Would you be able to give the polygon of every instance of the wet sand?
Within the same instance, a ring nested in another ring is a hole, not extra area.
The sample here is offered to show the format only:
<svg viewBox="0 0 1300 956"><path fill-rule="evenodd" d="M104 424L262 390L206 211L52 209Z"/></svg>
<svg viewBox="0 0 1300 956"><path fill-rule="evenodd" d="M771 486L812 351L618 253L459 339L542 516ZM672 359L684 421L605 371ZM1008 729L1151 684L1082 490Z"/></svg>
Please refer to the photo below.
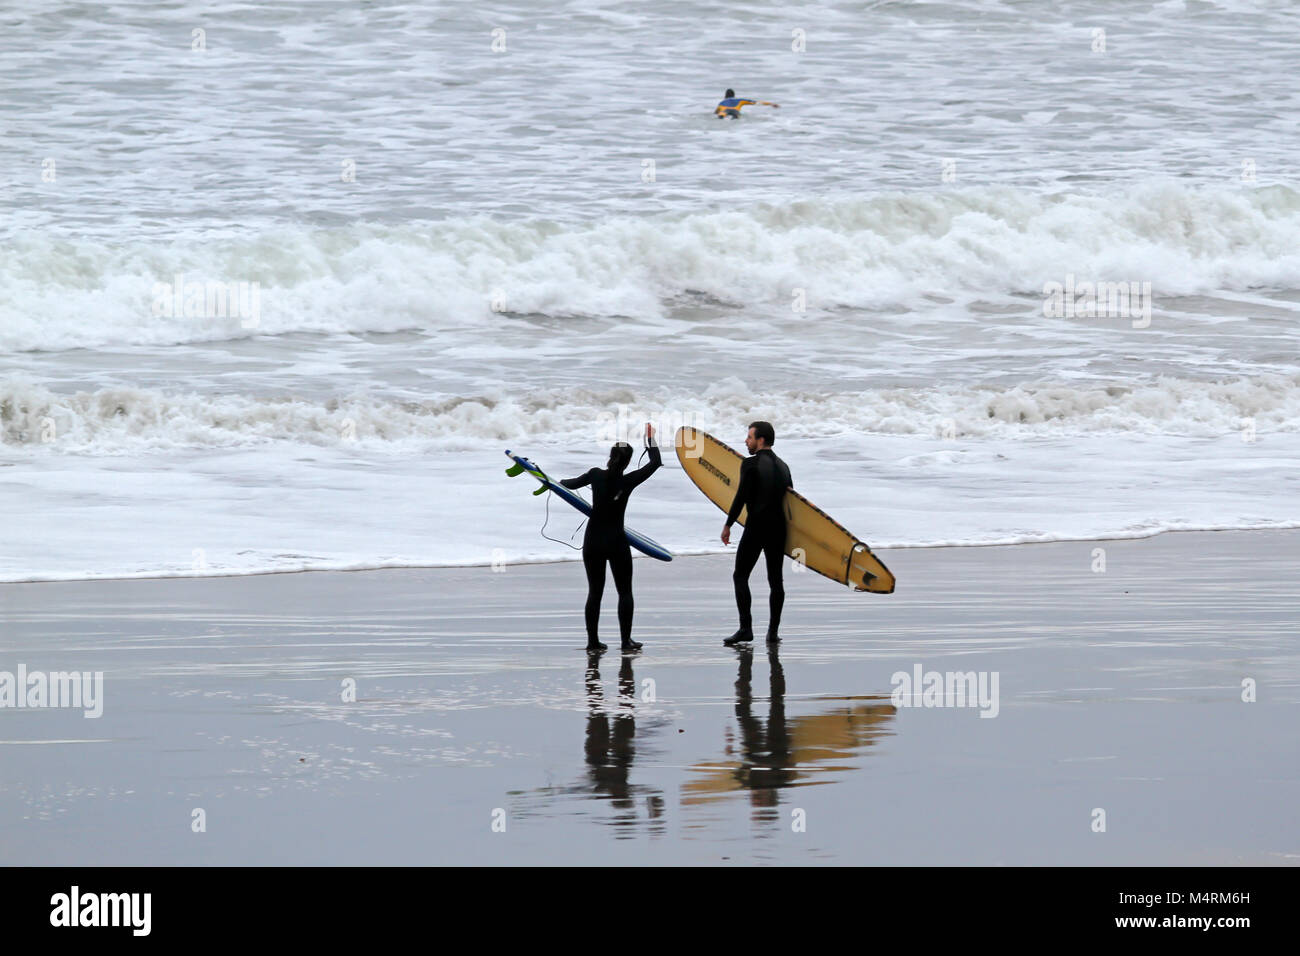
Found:
<svg viewBox="0 0 1300 956"><path fill-rule="evenodd" d="M96 720L69 709L0 709L0 863L7 864L1042 864L1292 864L1300 863L1297 608L1300 532L1174 533L1141 540L881 552L900 582L893 596L856 594L811 573L788 573L784 644L738 652L720 646L735 626L728 555L636 562L636 635L646 650L626 659L613 650L593 664L582 650L584 579L579 563L480 568L0 585L0 671L103 671L104 713ZM894 706L892 675L921 670L998 675L998 708ZM766 625L766 588L760 568L753 577L756 626ZM607 641L615 634L612 585L602 621ZM1244 680L1255 681L1257 701L1242 702Z"/></svg>

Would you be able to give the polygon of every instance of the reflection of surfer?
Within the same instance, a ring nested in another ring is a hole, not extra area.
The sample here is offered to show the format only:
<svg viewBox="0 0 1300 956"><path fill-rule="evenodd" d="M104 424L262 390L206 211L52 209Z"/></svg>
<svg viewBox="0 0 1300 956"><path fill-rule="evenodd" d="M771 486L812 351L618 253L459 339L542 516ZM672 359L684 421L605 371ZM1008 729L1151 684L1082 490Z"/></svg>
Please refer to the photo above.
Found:
<svg viewBox="0 0 1300 956"><path fill-rule="evenodd" d="M661 466L661 458L650 423L646 423L645 442L650 460L644 467L625 475L624 471L632 457L632 447L621 441L612 447L606 469L592 469L581 476L559 482L566 488L574 489L592 485L592 509L583 540L583 559L588 581L588 595L585 607L585 620L588 639L587 650L603 651L607 647L598 639L598 622L605 581L606 563L610 566L618 596L618 615L623 651L638 650L642 644L630 640L634 606L632 587L632 561L623 523L628 497L635 488Z"/></svg>
<svg viewBox="0 0 1300 956"><path fill-rule="evenodd" d="M751 806L767 810L779 804L779 789L832 782L831 772L848 772L854 768L856 756L886 733L896 712L888 696L828 698L834 705L830 710L788 718L786 712L786 680L776 645L766 648L770 668L767 720L756 713L753 679L753 649L747 645L737 648L739 667L735 684L735 713L739 730L734 741L728 733L724 759L713 758L692 766L693 776L683 786L685 804L701 803L740 790L748 790Z"/></svg>
<svg viewBox="0 0 1300 956"><path fill-rule="evenodd" d="M642 793L646 794L647 813L652 822L662 817L663 801L661 792L630 783L629 778L635 755L635 683L631 656L623 656L618 677L619 704L617 713L610 715L605 705L599 670L600 653L592 651L587 659L586 684L588 711L584 749L592 791L609 797L612 805L624 814L617 823L624 824L636 819L635 798Z"/></svg>
<svg viewBox="0 0 1300 956"><path fill-rule="evenodd" d="M779 104L766 101L758 101L736 97L733 89L726 89L724 98L715 108L715 115L719 118L740 118L742 108L747 105L764 105L779 108Z"/></svg>
<svg viewBox="0 0 1300 956"><path fill-rule="evenodd" d="M776 806L778 788L791 785L799 775L792 765L792 744L785 717L785 685L784 672L775 647L768 650L770 668L769 716L766 729L752 711L752 652L747 648L741 649L736 690L735 712L738 720L744 762L737 772L740 784L751 791L751 802L756 806Z"/></svg>
<svg viewBox="0 0 1300 956"><path fill-rule="evenodd" d="M610 717L605 711L598 667L598 655L592 655L589 661L586 679L589 712L585 745L586 759L593 784L597 791L608 793L615 801L616 806L626 809L629 795L628 776L634 755L633 740L635 732L635 722L630 699L634 691L630 658L624 658L620 676L620 712L615 715L611 734Z"/></svg>
<svg viewBox="0 0 1300 956"><path fill-rule="evenodd" d="M770 593L769 604L770 614L767 636L768 643L776 643L784 598L782 561L787 533L787 519L784 498L787 489L792 489L792 479L787 465L770 450L775 438L771 423L761 421L750 424L745 442L751 456L742 462L735 496L721 535L723 544L730 544L730 530L743 508L747 510L744 532L738 545L733 580L741 628L723 642L726 646L753 640L750 591L748 580L761 552L765 557Z"/></svg>

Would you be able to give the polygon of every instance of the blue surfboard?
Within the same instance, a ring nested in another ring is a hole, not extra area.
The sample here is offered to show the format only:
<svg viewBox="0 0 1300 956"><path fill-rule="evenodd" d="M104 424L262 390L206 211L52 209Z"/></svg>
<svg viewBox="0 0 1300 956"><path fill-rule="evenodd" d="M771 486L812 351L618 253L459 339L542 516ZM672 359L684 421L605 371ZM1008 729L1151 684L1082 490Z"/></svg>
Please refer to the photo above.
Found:
<svg viewBox="0 0 1300 956"><path fill-rule="evenodd" d="M513 460L514 464L506 469L506 474L512 477L526 473L537 479L542 485L534 492L535 496L549 491L562 499L586 516L591 516L592 506L580 495L547 476L539 467L528 459L514 454L508 450L504 453ZM630 545L648 556L664 561L671 561L673 556L667 549L645 535L625 526L625 535Z"/></svg>

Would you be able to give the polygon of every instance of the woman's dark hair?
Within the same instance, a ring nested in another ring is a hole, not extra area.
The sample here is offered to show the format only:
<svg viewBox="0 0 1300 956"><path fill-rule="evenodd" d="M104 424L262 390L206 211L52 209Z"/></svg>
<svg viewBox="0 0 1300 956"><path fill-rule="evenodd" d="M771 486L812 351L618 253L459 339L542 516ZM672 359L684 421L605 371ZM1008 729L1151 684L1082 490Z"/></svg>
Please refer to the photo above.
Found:
<svg viewBox="0 0 1300 956"><path fill-rule="evenodd" d="M756 439L763 439L767 447L771 447L774 443L775 438L773 426L769 423L764 421L757 421L751 423L749 427L753 429Z"/></svg>
<svg viewBox="0 0 1300 956"><path fill-rule="evenodd" d="M728 88L725 92L724 98L733 98L735 95L734 90Z"/></svg>
<svg viewBox="0 0 1300 956"><path fill-rule="evenodd" d="M611 447L610 456L608 463L608 467L612 470L618 472L623 472L632 458L633 452L632 446L624 442L619 442Z"/></svg>

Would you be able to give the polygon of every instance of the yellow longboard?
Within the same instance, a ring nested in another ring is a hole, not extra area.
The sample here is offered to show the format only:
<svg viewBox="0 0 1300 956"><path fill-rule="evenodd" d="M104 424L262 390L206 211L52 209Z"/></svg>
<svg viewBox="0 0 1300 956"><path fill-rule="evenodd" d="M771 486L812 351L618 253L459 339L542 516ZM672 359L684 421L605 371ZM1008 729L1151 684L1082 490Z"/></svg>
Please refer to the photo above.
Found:
<svg viewBox="0 0 1300 956"><path fill-rule="evenodd" d="M797 492L788 491L785 498L788 528L785 553L812 570L858 591L893 593L896 579L864 543ZM675 445L678 458L687 474L706 496L726 513L732 504L743 458L739 453L712 436L691 426L683 426L677 430ZM743 508L737 521L744 526L748 515Z"/></svg>

